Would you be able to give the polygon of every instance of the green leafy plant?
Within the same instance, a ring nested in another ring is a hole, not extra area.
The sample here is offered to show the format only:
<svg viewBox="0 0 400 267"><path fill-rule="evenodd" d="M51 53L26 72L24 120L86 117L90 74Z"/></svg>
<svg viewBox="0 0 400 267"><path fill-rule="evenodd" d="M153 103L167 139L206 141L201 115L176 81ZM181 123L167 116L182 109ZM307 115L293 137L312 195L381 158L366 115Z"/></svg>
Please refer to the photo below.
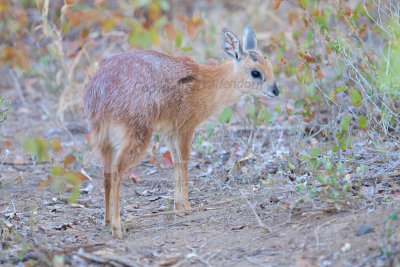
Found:
<svg viewBox="0 0 400 267"><path fill-rule="evenodd" d="M0 123L4 122L7 118L7 113L10 107L10 101L7 101L6 106L4 106L4 103L5 97L0 97Z"/></svg>
<svg viewBox="0 0 400 267"><path fill-rule="evenodd" d="M81 156L73 151L71 153L65 156L61 162L53 167L47 180L39 181L39 187L46 187L50 186L56 193L64 193L68 187L71 190L69 201L71 203L75 202L79 196L80 192L80 185L82 182L87 180L87 177L77 169L77 164L73 164L82 160ZM50 140L50 141L39 138L22 138L22 145L26 152L32 156L34 161L40 161L38 162L49 161L52 159L52 154L60 153L63 149L59 141L57 140Z"/></svg>
<svg viewBox="0 0 400 267"><path fill-rule="evenodd" d="M233 114L233 112L232 108L225 108L225 110L224 108L220 114L219 119L220 124L221 123L229 123Z"/></svg>
<svg viewBox="0 0 400 267"><path fill-rule="evenodd" d="M399 236L400 234L400 210L395 210L390 214L384 222L386 234L382 243L380 246L380 250L381 254L386 260L389 265L394 265L394 263L399 264L400 260L399 254L400 250Z"/></svg>
<svg viewBox="0 0 400 267"><path fill-rule="evenodd" d="M335 204L340 209L357 206L361 194L358 190L362 171L358 171L364 163L357 162L357 152L370 153L368 149L382 151L390 132L399 130L400 118L400 106L398 102L399 82L399 63L396 59L399 53L400 22L398 18L399 8L386 3L378 3L374 1L365 1L349 8L343 1L325 1L303 0L294 2L298 5L297 12L303 15L303 28L297 27L293 37L298 44L297 58L292 57L284 37L279 36L274 39L281 65L279 67L288 76L294 76L303 95L292 104L286 108L286 114L292 118L291 125L294 147L292 155L287 164L291 171L308 174L305 183L298 183L296 187L301 193L311 195ZM362 140L373 140L370 145L360 146ZM279 8L281 1L274 1L274 8ZM380 46L370 40L381 40ZM307 129L304 132L298 129Z"/></svg>
<svg viewBox="0 0 400 267"><path fill-rule="evenodd" d="M358 201L358 195L354 196L352 191L352 187L356 187L360 184L355 184L351 179L350 174L346 173L345 166L341 161L335 163L334 154L331 150L327 155L322 155L323 151L320 147L309 150L309 154L301 157L310 173L315 179L314 183L307 182L304 184L297 184L296 187L300 192L312 198L319 197L331 203L335 204L336 209L341 210L345 210L356 206Z"/></svg>
<svg viewBox="0 0 400 267"><path fill-rule="evenodd" d="M209 155L213 147L208 141L205 141L205 137L203 135L199 134L197 134L194 139L194 141L192 145L195 150L201 154L205 153Z"/></svg>

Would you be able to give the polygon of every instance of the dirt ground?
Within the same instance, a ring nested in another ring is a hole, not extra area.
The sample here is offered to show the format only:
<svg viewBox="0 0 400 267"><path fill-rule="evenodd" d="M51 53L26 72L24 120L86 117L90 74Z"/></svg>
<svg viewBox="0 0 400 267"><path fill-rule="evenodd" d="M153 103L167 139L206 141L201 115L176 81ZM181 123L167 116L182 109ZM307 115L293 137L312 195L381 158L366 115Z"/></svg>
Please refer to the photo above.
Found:
<svg viewBox="0 0 400 267"><path fill-rule="evenodd" d="M39 182L46 179L53 164L33 164L30 158L21 148L20 139L25 136L37 136L48 139L58 138L66 151L70 151L74 145L86 159L94 155L86 152L85 138L87 133L82 120L66 123L72 137L54 121L54 110L47 110L54 97L46 95L35 98L27 97L28 105L21 106L14 91L5 90L6 98L16 100L16 104L11 107L7 121L0 126L0 135L2 146L0 157L0 217L2 221L1 229L0 264L7 266L29 266L33 264L62 266L62 262L71 266L101 265L120 266L201 266L205 265L216 266L383 266L388 264L378 248L385 245L385 220L399 205L398 201L373 201L353 211L339 212L333 210L325 204L314 201L301 202L302 196L293 189L292 182L286 174L284 164L279 155L266 152L261 159L248 159L243 165L250 174L253 168L260 168L260 175L255 178L243 172L236 180L228 179L223 172L224 161L220 161L226 153L223 148L235 147L235 140L226 140L207 155L192 152L190 167L190 203L198 210L189 215L173 214L132 219L133 217L171 210L173 193L172 169L153 166L147 157L132 171L144 181L136 184L126 177L121 186L121 218L123 222L124 236L122 240L112 239L110 227L103 227L104 203L102 188L102 166L95 160L88 160L85 169L92 179L93 189L81 194L77 205L68 205L68 193L58 194L47 188L43 189L38 186ZM288 149L285 135L279 137L285 124L278 122L268 132L268 137L283 140L280 144L282 152ZM273 176L273 183L259 187L259 178L267 178L269 174ZM362 225L371 226L371 231L358 237L357 232ZM266 144L266 151L271 149L272 144ZM6 140L12 149L3 145ZM261 134L258 139L266 138ZM264 227L260 227L259 218Z"/></svg>

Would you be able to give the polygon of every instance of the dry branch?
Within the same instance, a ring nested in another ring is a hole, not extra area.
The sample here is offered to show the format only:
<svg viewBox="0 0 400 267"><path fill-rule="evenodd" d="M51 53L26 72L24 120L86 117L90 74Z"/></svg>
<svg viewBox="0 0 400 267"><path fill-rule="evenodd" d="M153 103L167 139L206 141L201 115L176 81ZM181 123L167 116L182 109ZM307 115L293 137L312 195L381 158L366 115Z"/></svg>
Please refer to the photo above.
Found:
<svg viewBox="0 0 400 267"><path fill-rule="evenodd" d="M213 207L219 206L233 202L231 201L233 200L229 200L225 201L222 201L208 204L208 205L203 206L189 209L185 210L178 210L162 212L155 213L151 214L147 214L139 216L134 216L130 218L127 219L127 221L133 221L142 219L155 217L163 215L176 215L184 213L190 213L194 212L205 211L210 209Z"/></svg>
<svg viewBox="0 0 400 267"><path fill-rule="evenodd" d="M21 86L19 82L18 78L15 74L13 69L9 69L9 72L11 77L14 82L15 86L15 88L17 91L22 104L25 106L26 106L26 101L24 96L22 92Z"/></svg>
<svg viewBox="0 0 400 267"><path fill-rule="evenodd" d="M269 233L272 233L271 229L270 229L263 223L255 210L253 206L249 201L246 196L245 196L241 190L239 190L240 193L242 198L244 199L252 211L258 223L260 228L265 231Z"/></svg>
<svg viewBox="0 0 400 267"><path fill-rule="evenodd" d="M2 162L0 165L1 167L1 165L16 166L26 166L41 165L52 164L55 162L44 161L40 161L42 162L26 162L22 163L6 162Z"/></svg>
<svg viewBox="0 0 400 267"><path fill-rule="evenodd" d="M99 256L84 252L83 249L81 249L75 254L78 256L87 260L93 261L97 263L120 267L120 266L133 267L137 267L138 265L132 263L128 263L127 261L120 258L110 257L112 258L104 258Z"/></svg>

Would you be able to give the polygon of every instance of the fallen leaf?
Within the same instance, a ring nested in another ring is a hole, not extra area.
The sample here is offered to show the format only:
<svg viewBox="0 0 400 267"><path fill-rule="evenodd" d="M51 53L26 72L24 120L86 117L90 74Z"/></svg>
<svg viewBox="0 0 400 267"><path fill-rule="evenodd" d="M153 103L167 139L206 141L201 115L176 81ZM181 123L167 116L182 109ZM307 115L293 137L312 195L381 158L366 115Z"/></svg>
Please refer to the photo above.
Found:
<svg viewBox="0 0 400 267"><path fill-rule="evenodd" d="M24 158L20 156L16 156L14 162L12 163L17 164L24 164Z"/></svg>
<svg viewBox="0 0 400 267"><path fill-rule="evenodd" d="M345 6L344 11L344 13L347 18L351 17L353 13L351 8L347 6Z"/></svg>
<svg viewBox="0 0 400 267"><path fill-rule="evenodd" d="M74 157L72 155L68 155L64 158L63 162L64 166L64 168L71 164L75 161Z"/></svg>
<svg viewBox="0 0 400 267"><path fill-rule="evenodd" d="M40 180L38 184L39 187L42 188L46 187L52 184L52 180L51 177L49 177L45 180Z"/></svg>
<svg viewBox="0 0 400 267"><path fill-rule="evenodd" d="M178 256L174 256L176 257L170 257L165 259L158 263L158 266L171 266L176 264L181 258Z"/></svg>
<svg viewBox="0 0 400 267"><path fill-rule="evenodd" d="M165 28L165 30L168 40L171 41L175 40L177 34L177 30L175 29L174 25L170 23L166 23Z"/></svg>
<svg viewBox="0 0 400 267"><path fill-rule="evenodd" d="M143 181L143 180L134 174L130 174L129 179L130 177L130 180L134 183L142 183Z"/></svg>
<svg viewBox="0 0 400 267"><path fill-rule="evenodd" d="M62 147L60 141L56 139L53 140L52 139L50 143L52 148L54 152L58 152L62 151Z"/></svg>
<svg viewBox="0 0 400 267"><path fill-rule="evenodd" d="M316 68L317 77L320 78L320 79L324 77L324 75L320 67L320 65L317 65Z"/></svg>
<svg viewBox="0 0 400 267"><path fill-rule="evenodd" d="M283 205L290 206L291 204L291 203L285 200L281 200L283 201L278 202Z"/></svg>
<svg viewBox="0 0 400 267"><path fill-rule="evenodd" d="M148 4L148 16L151 21L154 21L158 19L161 15L161 9L159 5L155 2L150 2L150 4Z"/></svg>
<svg viewBox="0 0 400 267"><path fill-rule="evenodd" d="M310 267L312 266L309 262L304 259L300 258L299 257L296 261L296 266L299 267Z"/></svg>
<svg viewBox="0 0 400 267"><path fill-rule="evenodd" d="M156 157L153 155L150 159L150 164L154 165L156 161Z"/></svg>
<svg viewBox="0 0 400 267"><path fill-rule="evenodd" d="M106 0L96 0L95 3L95 5L104 6L106 4Z"/></svg>
<svg viewBox="0 0 400 267"><path fill-rule="evenodd" d="M69 192L73 190L74 188L74 186L69 183L65 183L64 186L64 190L65 192Z"/></svg>
<svg viewBox="0 0 400 267"><path fill-rule="evenodd" d="M11 140L6 140L5 142L4 140L4 145L8 148L12 148L13 146L13 144Z"/></svg>
<svg viewBox="0 0 400 267"><path fill-rule="evenodd" d="M173 163L171 155L169 151L167 151L163 153L162 160L162 164L166 166L167 167L173 167Z"/></svg>
<svg viewBox="0 0 400 267"><path fill-rule="evenodd" d="M303 52L299 52L299 55L305 60L306 60L307 63L314 63L316 60L310 55Z"/></svg>
<svg viewBox="0 0 400 267"><path fill-rule="evenodd" d="M290 25L295 25L296 22L299 17L299 15L298 15L296 10L291 10L290 12L289 10L288 17L288 21Z"/></svg>
<svg viewBox="0 0 400 267"><path fill-rule="evenodd" d="M271 8L274 10L278 9L283 0L273 0L271 3Z"/></svg>
<svg viewBox="0 0 400 267"><path fill-rule="evenodd" d="M302 62L297 66L296 71L296 77L299 82L301 81L300 72L302 72L303 71L305 67L305 63L303 62Z"/></svg>
<svg viewBox="0 0 400 267"><path fill-rule="evenodd" d="M3 61L10 64L10 66L14 67L18 67L25 70L29 69L29 58L24 52L24 50L18 48L18 49L15 48L11 46L7 46L1 51L0 58Z"/></svg>

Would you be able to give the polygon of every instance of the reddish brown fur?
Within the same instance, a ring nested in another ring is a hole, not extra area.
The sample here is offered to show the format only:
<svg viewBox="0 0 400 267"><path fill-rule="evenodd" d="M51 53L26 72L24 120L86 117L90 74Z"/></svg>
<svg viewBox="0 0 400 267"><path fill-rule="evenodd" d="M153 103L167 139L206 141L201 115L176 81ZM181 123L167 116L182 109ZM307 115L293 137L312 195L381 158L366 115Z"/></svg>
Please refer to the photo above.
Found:
<svg viewBox="0 0 400 267"><path fill-rule="evenodd" d="M245 93L258 94L261 89L220 86L225 82L250 81L249 73L252 69L256 68L262 72L267 84L272 84L274 79L271 64L258 55L256 63L246 54L240 62L231 62L217 66L208 66L199 64L186 57L176 57L153 51L134 51L111 57L104 61L99 70L91 79L84 92L84 103L90 126L92 145L100 151L103 159L104 167L104 181L106 208L105 224L109 224L111 220L110 199L112 189L114 211L112 220L113 228L113 236L122 238L119 214L119 187L123 174L128 167L138 162L147 148L153 132L165 134L169 143L174 165L175 192L174 197L176 209L187 209L191 207L188 201L187 170L192 137L197 126L215 112L235 101Z"/></svg>

